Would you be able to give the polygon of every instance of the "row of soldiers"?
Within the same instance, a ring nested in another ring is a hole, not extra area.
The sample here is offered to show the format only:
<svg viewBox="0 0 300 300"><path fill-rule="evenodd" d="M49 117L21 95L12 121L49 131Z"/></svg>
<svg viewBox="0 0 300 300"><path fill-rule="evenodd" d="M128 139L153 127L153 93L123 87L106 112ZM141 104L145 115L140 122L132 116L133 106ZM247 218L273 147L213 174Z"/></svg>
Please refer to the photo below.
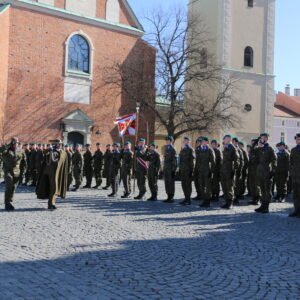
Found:
<svg viewBox="0 0 300 300"><path fill-rule="evenodd" d="M295 210L292 216L300 216L299 184L300 180L300 133L295 136L297 146L289 153L285 148L284 143L279 143L277 155L268 142L269 135L265 133L258 138L252 140L252 144L245 149L245 145L236 138L226 135L223 140L223 150L215 139L211 141L206 137L201 137L197 140L195 149L192 148L190 139L186 136L183 140L183 146L178 156L173 144L175 140L170 136L166 138L166 145L163 156L163 168L161 168L161 157L154 142L147 147L145 139L139 139L138 143L133 150L130 142L126 142L123 150L118 143L106 146L106 152L102 152L100 143L96 144L97 149L93 154L90 145L86 145L84 154L82 156L82 146L77 144L74 149L68 145L64 145L64 150L68 157L68 178L67 186L69 190L74 177L75 181L73 191L77 190L81 185L83 177L86 177L86 184L83 188L91 188L92 178L95 177L96 185L92 188L99 188L102 183L102 178L106 177L106 184L104 189L113 188L110 197L116 196L121 181L124 187L124 194L121 198L128 198L131 193L131 180L134 172L139 192L135 199L143 199L146 193L146 186L147 178L151 194L149 201L157 200L158 187L157 183L160 170L163 171L166 192L168 197L164 202L173 204L175 193L175 180L178 170L185 198L181 205L191 205L192 185L193 180L197 194L194 200L203 200L200 207L209 207L212 200L218 200L221 186L224 194L225 203L221 208L230 209L242 199L247 189L252 198L251 204L256 205L261 201L261 205L255 212L269 213L269 204L272 199L272 189L275 181L277 190L277 200L284 201L287 193L287 183L290 173L293 185ZM25 161L22 173L26 177L18 176L18 183L36 185L36 181L42 170L42 162L51 145L40 145L32 144L23 146Z"/></svg>

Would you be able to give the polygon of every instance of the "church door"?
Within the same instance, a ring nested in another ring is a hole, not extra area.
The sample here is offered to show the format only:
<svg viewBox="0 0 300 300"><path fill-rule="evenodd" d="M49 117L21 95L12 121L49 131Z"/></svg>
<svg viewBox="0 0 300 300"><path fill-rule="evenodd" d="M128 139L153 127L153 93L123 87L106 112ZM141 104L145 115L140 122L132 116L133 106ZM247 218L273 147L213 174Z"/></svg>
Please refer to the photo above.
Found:
<svg viewBox="0 0 300 300"><path fill-rule="evenodd" d="M84 137L81 133L77 132L72 132L68 133L68 144L73 145L71 146L75 146L77 144L83 145L84 143Z"/></svg>

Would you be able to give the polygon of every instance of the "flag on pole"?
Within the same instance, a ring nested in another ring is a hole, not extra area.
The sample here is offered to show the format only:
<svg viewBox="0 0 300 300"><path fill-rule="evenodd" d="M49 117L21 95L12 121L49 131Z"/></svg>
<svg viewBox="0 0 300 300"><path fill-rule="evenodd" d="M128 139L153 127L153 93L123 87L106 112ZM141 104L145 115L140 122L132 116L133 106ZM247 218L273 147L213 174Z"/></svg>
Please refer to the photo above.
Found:
<svg viewBox="0 0 300 300"><path fill-rule="evenodd" d="M128 115L115 118L114 124L118 125L118 128L120 136L129 135L135 135L136 133L136 113Z"/></svg>

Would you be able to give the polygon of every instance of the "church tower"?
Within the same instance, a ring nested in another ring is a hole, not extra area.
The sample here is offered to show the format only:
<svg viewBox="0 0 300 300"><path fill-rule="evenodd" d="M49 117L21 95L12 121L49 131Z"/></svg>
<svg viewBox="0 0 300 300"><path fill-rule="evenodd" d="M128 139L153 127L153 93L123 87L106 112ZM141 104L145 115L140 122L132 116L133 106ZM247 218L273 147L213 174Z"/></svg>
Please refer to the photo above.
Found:
<svg viewBox="0 0 300 300"><path fill-rule="evenodd" d="M261 132L270 131L272 122L273 105L275 100L274 81L274 45L275 23L275 0L189 0L189 16L195 14L207 29L211 41L208 45L208 53L210 53L216 58L216 62L222 65L224 74L238 79L235 95L239 101L241 106L238 114L241 119L240 127L227 130L247 141ZM220 135L224 134L221 130Z"/></svg>

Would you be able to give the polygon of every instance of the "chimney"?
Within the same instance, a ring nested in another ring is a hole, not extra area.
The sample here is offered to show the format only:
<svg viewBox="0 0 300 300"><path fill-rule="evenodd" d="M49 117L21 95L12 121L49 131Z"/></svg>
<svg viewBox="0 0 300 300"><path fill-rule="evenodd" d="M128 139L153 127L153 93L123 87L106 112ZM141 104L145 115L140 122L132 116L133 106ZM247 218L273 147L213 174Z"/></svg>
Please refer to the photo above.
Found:
<svg viewBox="0 0 300 300"><path fill-rule="evenodd" d="M295 96L299 97L300 95L300 89L299 88L295 88L297 89L294 89L294 96Z"/></svg>
<svg viewBox="0 0 300 300"><path fill-rule="evenodd" d="M290 96L290 86L288 83L285 88L285 94L289 96Z"/></svg>

